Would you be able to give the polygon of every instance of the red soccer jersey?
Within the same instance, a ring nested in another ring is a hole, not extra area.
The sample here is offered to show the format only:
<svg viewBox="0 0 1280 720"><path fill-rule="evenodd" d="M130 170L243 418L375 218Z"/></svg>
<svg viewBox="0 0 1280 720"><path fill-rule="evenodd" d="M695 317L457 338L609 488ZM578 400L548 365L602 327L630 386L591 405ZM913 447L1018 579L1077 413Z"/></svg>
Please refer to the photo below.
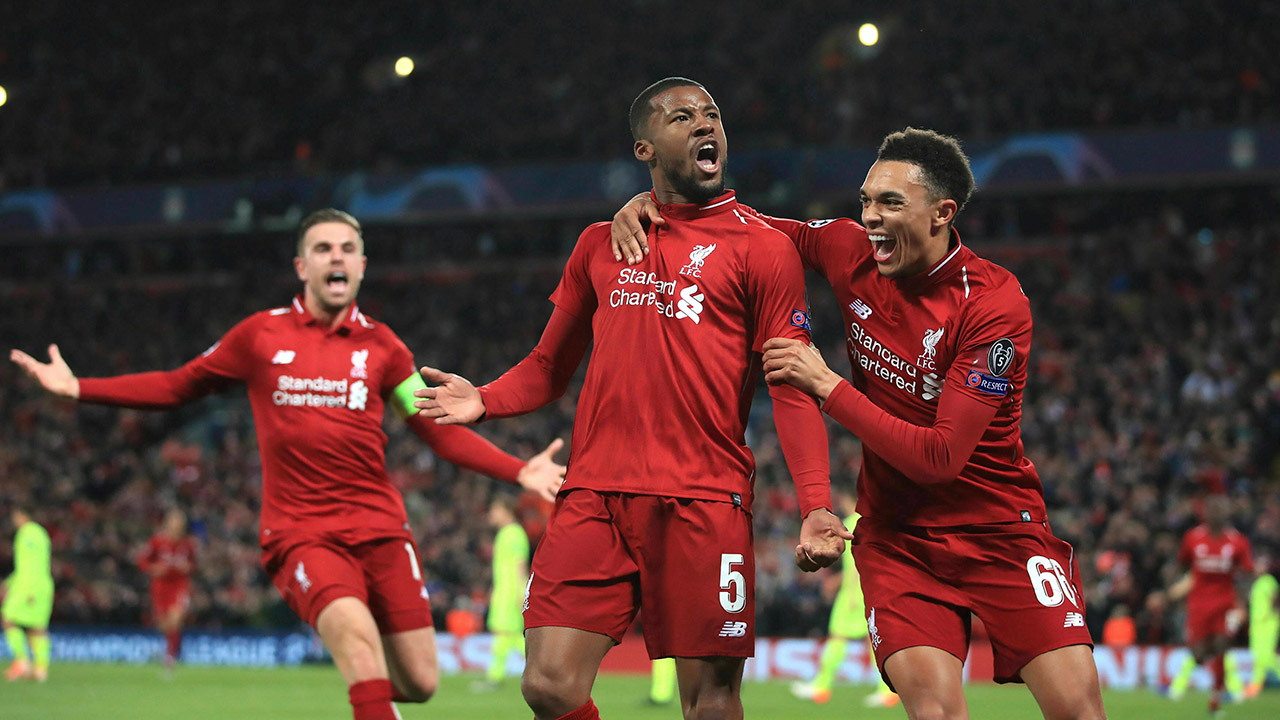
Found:
<svg viewBox="0 0 1280 720"><path fill-rule="evenodd" d="M158 567L164 569L161 574L151 576L153 582L172 583L188 580L195 568L196 546L194 539L189 535L175 541L163 533L157 533L151 537L144 552L138 561L138 565L144 572L151 573L152 569Z"/></svg>
<svg viewBox="0 0 1280 720"><path fill-rule="evenodd" d="M931 427L937 418L942 379L947 393L960 393L997 410L958 474L938 482L911 476L885 458L900 447L865 447L858 490L858 513L878 521L899 525L940 526L1046 520L1042 486L1034 465L1024 456L1019 427L1032 332L1030 305L1014 275L974 254L953 235L953 249L929 271L905 279L890 279L879 274L866 229L851 219L798 221L763 218L793 239L806 266L813 268L830 283L842 308L853 386L889 415L916 426ZM846 400L838 386L823 408L840 419L832 409Z"/></svg>
<svg viewBox="0 0 1280 720"><path fill-rule="evenodd" d="M629 267L612 257L608 223L593 224L582 233L552 299L558 309L590 322L594 345L578 404L565 487L721 501L737 496L749 507L755 462L743 435L760 368L760 354L764 341L777 335L809 341L802 266L788 238L741 212L731 191L704 205L659 205L667 224L651 233L651 252L640 265ZM793 469L800 489L802 473L821 476L821 492L801 499L802 510L829 504L825 468ZM496 406L501 398L485 398Z"/></svg>
<svg viewBox="0 0 1280 720"><path fill-rule="evenodd" d="M1204 525L1199 525L1185 533L1178 557L1179 562L1191 568L1192 586L1187 599L1189 611L1201 607L1229 607L1237 603L1234 577L1237 572L1248 573L1253 571L1250 542L1243 535L1231 528L1226 528L1223 533L1215 535Z"/></svg>
<svg viewBox="0 0 1280 720"><path fill-rule="evenodd" d="M172 408L237 381L246 383L254 417L263 470L262 542L273 532L299 527L310 531L365 530L377 533L406 528L407 519L401 496L388 479L385 466L384 402L394 388L416 371L410 351L386 325L369 320L352 303L346 318L333 330L319 323L304 307L299 296L290 306L259 312L242 321L202 355L176 370L80 380L81 401L151 408Z"/></svg>

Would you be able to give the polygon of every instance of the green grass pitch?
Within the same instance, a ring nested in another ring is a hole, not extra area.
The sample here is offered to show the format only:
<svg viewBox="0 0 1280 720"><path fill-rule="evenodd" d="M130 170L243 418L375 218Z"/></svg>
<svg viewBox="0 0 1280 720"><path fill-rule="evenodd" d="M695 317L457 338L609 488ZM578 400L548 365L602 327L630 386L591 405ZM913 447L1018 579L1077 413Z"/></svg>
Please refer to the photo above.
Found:
<svg viewBox="0 0 1280 720"><path fill-rule="evenodd" d="M0 718L10 720L347 720L350 714L341 680L333 667L255 670L216 668L179 668L172 679L166 679L157 666L54 664L49 682L41 685L24 682L0 684ZM795 720L905 718L902 708L867 710L860 703L871 688L839 686L829 704L818 706L791 698L786 683L746 683L743 694L747 717ZM404 720L504 719L532 717L520 698L517 679L510 679L496 692L474 695L469 687L477 675L444 676L438 696L425 705L400 705ZM647 676L607 676L599 678L594 695L605 720L680 718L679 707L648 707L643 701L647 694ZM1207 695L1194 692L1178 704L1145 691L1105 693L1110 720L1178 720L1183 718L1205 720ZM1040 718L1031 696L1023 687L979 685L966 688L973 719ZM1257 699L1225 708L1229 720L1280 719L1280 691L1270 690Z"/></svg>

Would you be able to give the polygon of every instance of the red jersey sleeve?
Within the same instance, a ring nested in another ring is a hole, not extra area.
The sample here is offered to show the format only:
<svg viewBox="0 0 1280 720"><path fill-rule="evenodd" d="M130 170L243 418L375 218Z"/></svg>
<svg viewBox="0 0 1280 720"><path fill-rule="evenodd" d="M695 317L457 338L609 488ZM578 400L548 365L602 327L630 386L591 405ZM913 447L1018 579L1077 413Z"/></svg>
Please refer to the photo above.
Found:
<svg viewBox="0 0 1280 720"><path fill-rule="evenodd" d="M538 344L526 358L497 379L479 389L486 411L486 419L509 417L533 411L562 396L591 343L591 329L588 321L557 306L550 319Z"/></svg>
<svg viewBox="0 0 1280 720"><path fill-rule="evenodd" d="M966 394L954 392L947 386L941 395L934 425L927 427L918 426L892 415L875 404L847 381L841 381L827 398L823 409L843 426L859 437L865 445L905 475L919 483L939 483L954 480L972 456L983 434L995 416L996 407L973 399Z"/></svg>
<svg viewBox="0 0 1280 720"><path fill-rule="evenodd" d="M772 232L752 237L747 256L747 289L749 306L754 314L754 333L752 351L759 353L768 337L785 337L799 340L807 344L811 342L802 268L794 250ZM802 517L819 508L831 508L829 455L825 425L815 400L797 388L783 385L770 388L779 441L796 489Z"/></svg>
<svg viewBox="0 0 1280 720"><path fill-rule="evenodd" d="M598 305L598 299L590 279L589 266L594 250L608 247L609 224L597 222L583 231L563 271L560 283L550 298L556 306L539 342L527 357L497 379L480 388L486 411L485 419L508 417L529 412L544 406L564 394L572 377L591 343L591 320Z"/></svg>
<svg viewBox="0 0 1280 720"><path fill-rule="evenodd" d="M454 464L494 478L514 483L525 462L503 451L472 429L460 426L440 425L418 413L405 417L406 424L440 458ZM391 337L391 344L386 375L381 392L384 399L389 397L397 386L418 372L411 352L399 337L387 330Z"/></svg>
<svg viewBox="0 0 1280 720"><path fill-rule="evenodd" d="M84 378L80 380L80 401L84 402L142 409L165 409L179 406L247 378L251 346L253 317L241 322L201 355L175 370L138 373L104 378Z"/></svg>
<svg viewBox="0 0 1280 720"><path fill-rule="evenodd" d="M147 546L139 553L137 560L137 566L145 573L150 573L152 566L155 561L156 545L156 539L153 537L148 540Z"/></svg>
<svg viewBox="0 0 1280 720"><path fill-rule="evenodd" d="M590 226L582 232L563 270L561 281L550 298L557 307L576 317L587 319L592 317L598 304L598 299L590 279L589 268L593 253L600 249L609 247L609 225L605 223L597 223Z"/></svg>
<svg viewBox="0 0 1280 720"><path fill-rule="evenodd" d="M833 253L839 253L842 246L838 239L852 236L848 233L851 225L859 233L865 233L865 229L855 221L847 218L829 219L817 219L806 221L774 217L766 215L746 206L738 205L751 214L788 237L796 248L804 267L816 270L829 280L831 279L825 270L829 266L836 267L843 266L838 262L833 266ZM842 265L848 266L848 260Z"/></svg>
<svg viewBox="0 0 1280 720"><path fill-rule="evenodd" d="M958 337L957 354L947 373L943 395L952 392L959 392L975 400L994 407L1002 405L1015 389L1025 389L1032 334L1032 323L1029 302L1016 283L1008 283L976 299L957 328Z"/></svg>

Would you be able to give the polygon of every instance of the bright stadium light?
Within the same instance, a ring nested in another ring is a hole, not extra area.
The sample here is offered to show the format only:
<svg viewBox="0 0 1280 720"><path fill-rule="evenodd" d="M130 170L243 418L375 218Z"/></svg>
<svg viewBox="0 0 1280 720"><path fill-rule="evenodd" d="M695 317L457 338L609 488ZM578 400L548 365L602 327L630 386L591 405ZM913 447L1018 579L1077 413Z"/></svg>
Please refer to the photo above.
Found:
<svg viewBox="0 0 1280 720"><path fill-rule="evenodd" d="M0 85L0 106L6 105L7 100L7 93L4 87Z"/></svg>
<svg viewBox="0 0 1280 720"><path fill-rule="evenodd" d="M879 32L877 26L871 23L865 23L859 27L858 34L859 41L865 46L873 46L878 42Z"/></svg>
<svg viewBox="0 0 1280 720"><path fill-rule="evenodd" d="M415 65L414 61L410 57L404 56L396 60L394 68L396 74L401 77L406 77L413 72Z"/></svg>

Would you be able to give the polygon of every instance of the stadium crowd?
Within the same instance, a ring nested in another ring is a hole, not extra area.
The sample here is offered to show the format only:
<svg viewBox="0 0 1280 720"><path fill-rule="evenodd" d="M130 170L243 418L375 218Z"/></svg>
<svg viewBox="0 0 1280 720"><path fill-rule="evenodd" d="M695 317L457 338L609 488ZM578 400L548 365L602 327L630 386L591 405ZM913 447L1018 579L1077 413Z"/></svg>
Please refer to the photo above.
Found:
<svg viewBox="0 0 1280 720"><path fill-rule="evenodd" d="M972 7L907 0L873 13L859 6L802 0L781 13L769 2L750 0L691 13L672 0L635 0L603 6L577 0L544 7L507 7L497 22L487 5L461 3L385 3L375 13L358 4L306 4L270 0L198 1L157 7L139 2L96 5L50 0L10 15L0 36L0 81L10 96L0 128L0 190L304 170L316 172L449 163L617 157L626 153L625 110L638 90L665 74L687 74L715 89L738 150L811 145L869 145L905 124L921 124L974 141L1008 133L1067 128L1200 127L1277 122L1277 7L1272 3L1224 4L1207 0L1156 5L1132 0L1096 1L1066 12L1060 6L1002 0ZM868 20L880 25L882 42L870 49L857 42L858 25ZM414 57L418 71L401 80L391 70L400 55ZM647 36L662 44L662 54L634 51Z"/></svg>
<svg viewBox="0 0 1280 720"><path fill-rule="evenodd" d="M1261 202L1213 213L1222 219L1204 229L1172 206L1139 212L1088 233L1067 225L1045 233L1021 233L1004 212L976 210L961 230L981 252L1017 273L1031 302L1036 326L1023 426L1026 452L1041 471L1053 528L1079 552L1094 638L1113 613L1134 617L1140 642L1179 642L1181 608L1165 603L1164 592L1180 573L1174 561L1181 534L1195 523L1203 494L1226 491L1233 501L1232 523L1262 549L1280 548L1280 322L1276 317L1280 225L1263 215ZM169 505L186 509L201 545L192 609L195 627L275 626L296 623L258 566L257 527L260 474L248 404L237 390L168 414L81 407L45 398L7 362L0 375L0 496L28 502L53 537L57 589L54 623L138 623L146 613L146 579L133 560ZM83 245L48 245L48 261L23 279L0 283L0 333L11 345L42 353L46 343L58 342L74 371L84 376L173 367L198 354L245 314L286 303L296 287L286 264L291 241L280 235L251 241L280 251L237 254L219 246L225 239L191 241L194 253L230 263L220 270L174 275L122 242L90 263L68 261ZM452 368L477 381L488 381L532 348L551 308L547 300L578 223L546 220L519 224L531 247L559 249L504 263L468 252L426 260L421 249L438 236L483 247L514 233L510 225L369 231L370 275L362 293L362 311L392 325L422 362ZM391 416L387 457L392 480L403 490L441 627L449 610L483 612L489 585L488 499L513 488L445 465ZM822 635L826 617L825 574L799 574L791 560L798 524L795 496L763 398L755 404L749 439L758 460L755 501L759 634ZM530 416L481 425L482 432L517 455L528 456L571 427L577 383L563 401ZM828 291L811 292L816 338L834 368L847 368L838 312ZM833 484L850 489L858 472L859 444L847 432L833 431ZM535 542L548 507L526 498L520 515Z"/></svg>

